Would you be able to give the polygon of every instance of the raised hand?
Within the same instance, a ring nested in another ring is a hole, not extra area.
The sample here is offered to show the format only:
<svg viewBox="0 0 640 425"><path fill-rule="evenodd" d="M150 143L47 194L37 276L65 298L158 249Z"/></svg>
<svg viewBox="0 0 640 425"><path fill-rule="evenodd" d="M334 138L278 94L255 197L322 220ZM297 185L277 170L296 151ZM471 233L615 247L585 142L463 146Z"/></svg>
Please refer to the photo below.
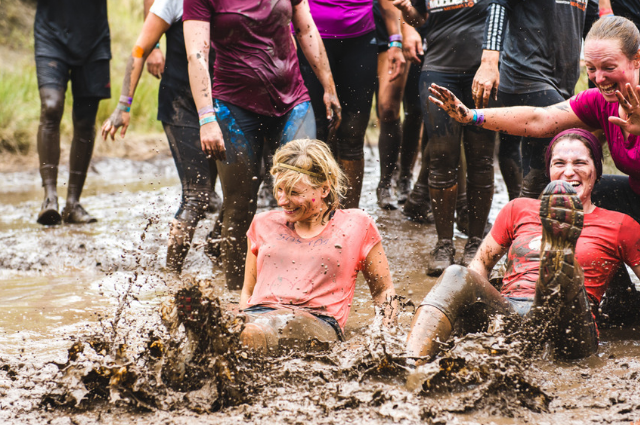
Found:
<svg viewBox="0 0 640 425"><path fill-rule="evenodd" d="M627 132L636 135L640 135L640 85L638 85L634 88L631 84L627 83L623 91L616 91L616 96L618 99L620 108L622 109L620 117L609 117L609 121L614 124L617 125Z"/></svg>
<svg viewBox="0 0 640 425"><path fill-rule="evenodd" d="M429 100L433 103L447 112L455 120L464 124L470 123L473 119L471 111L466 107L462 101L461 101L447 89L433 83L429 88L430 93Z"/></svg>

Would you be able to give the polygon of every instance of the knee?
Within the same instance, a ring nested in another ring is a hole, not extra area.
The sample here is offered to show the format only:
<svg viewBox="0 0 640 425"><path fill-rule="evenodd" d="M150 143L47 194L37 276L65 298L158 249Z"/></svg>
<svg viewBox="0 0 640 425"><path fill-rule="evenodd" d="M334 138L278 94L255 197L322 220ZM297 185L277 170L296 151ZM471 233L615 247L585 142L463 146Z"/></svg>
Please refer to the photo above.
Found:
<svg viewBox="0 0 640 425"><path fill-rule="evenodd" d="M209 193L206 191L184 191L187 193L183 193L182 201L179 209L175 216L176 219L187 226L195 228L199 221L205 216L205 212L207 208L209 199Z"/></svg>
<svg viewBox="0 0 640 425"><path fill-rule="evenodd" d="M64 109L64 96L60 96L57 92L56 94L49 94L41 96L41 122L44 124L53 124L57 125L62 118Z"/></svg>
<svg viewBox="0 0 640 425"><path fill-rule="evenodd" d="M385 123L390 122L398 121L400 118L400 109L399 104L397 105L393 102L388 101L379 104L378 109L378 117L380 121Z"/></svg>

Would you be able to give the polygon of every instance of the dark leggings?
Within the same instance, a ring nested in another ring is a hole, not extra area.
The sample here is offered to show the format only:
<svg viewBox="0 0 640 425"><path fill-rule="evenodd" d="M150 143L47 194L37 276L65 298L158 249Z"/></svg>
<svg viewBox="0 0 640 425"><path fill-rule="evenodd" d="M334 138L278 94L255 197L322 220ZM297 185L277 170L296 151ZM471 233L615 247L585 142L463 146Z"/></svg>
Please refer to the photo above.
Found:
<svg viewBox="0 0 640 425"><path fill-rule="evenodd" d="M163 127L167 136L172 154L181 183L182 189L181 203L174 218L187 226L194 227L204 216L209 204L209 197L213 189L217 173L215 160L207 159L201 147L199 128L177 126L163 122Z"/></svg>
<svg viewBox="0 0 640 425"><path fill-rule="evenodd" d="M260 185L260 170L264 147L272 152L289 141L301 138L315 138L315 122L311 105L308 101L298 105L286 114L279 117L264 116L216 99L213 105L223 134L226 151L226 161L217 161L217 167L222 186L223 192L222 253L223 262L228 288L233 289L241 289L244 278L244 270L247 241L246 233L255 213L258 189Z"/></svg>
<svg viewBox="0 0 640 425"><path fill-rule="evenodd" d="M64 110L65 89L57 86L44 86L40 88L41 106L40 121L37 136L37 146L40 164L40 172L46 196L57 196L56 188L60 153L60 124ZM95 122L100 98L74 97L72 114L73 124L73 135L70 152L69 175L67 202L71 204L78 202L84 185L93 150L95 138Z"/></svg>
<svg viewBox="0 0 640 425"><path fill-rule="evenodd" d="M478 331L478 325L486 326L491 316L498 314L513 315L517 313L510 300L504 297L481 275L464 267L455 265L446 269L421 304L437 308L446 316L452 325L462 323L464 331L468 331L471 325ZM566 288L568 293L577 293L572 299L565 302L555 325L556 332L552 336L556 352L564 358L578 358L587 356L597 351L598 339L594 316L591 311L588 297L581 279L574 279L570 284L573 288ZM534 316L543 304L537 297L532 300L532 307L523 317L535 319L537 325L542 325L541 321L547 319L545 316L538 317Z"/></svg>
<svg viewBox="0 0 640 425"><path fill-rule="evenodd" d="M550 180L545 174L545 168L544 153L551 139L551 138L505 137L500 142L509 145L500 148L501 161L507 161L511 158L517 158L516 150L518 145L520 146L522 171L523 177L520 197L538 198ZM505 107L516 106L522 106L545 107L562 102L566 100L555 90L540 91L522 94L510 94L498 91L498 103Z"/></svg>
<svg viewBox="0 0 640 425"><path fill-rule="evenodd" d="M640 194L635 193L631 188L628 176L618 175L603 175L598 183L594 187L591 198L593 203L597 206L606 209L623 213L628 215L636 221L640 223Z"/></svg>
<svg viewBox="0 0 640 425"><path fill-rule="evenodd" d="M469 107L473 107L471 88L474 74L453 74L423 71L420 78L420 92L423 108L423 118L428 137L429 173L429 187L433 189L449 189L458 184L458 171L461 153L460 142L462 136L467 160L467 190L470 224L468 236L483 237L484 229L491 206L494 186L493 153L494 149L495 133L473 126L464 126L451 118L446 112L429 101L428 87L433 83L448 88ZM441 221L446 221L446 229L437 229L440 238L451 239L453 232L453 209L450 216L440 220L436 216L436 226ZM440 213L434 210L434 215Z"/></svg>
<svg viewBox="0 0 640 425"><path fill-rule="evenodd" d="M310 95L312 104L315 114L317 133L317 138L330 144L337 159L351 161L364 159L364 138L371 110L374 91L376 86L377 66L377 45L370 42L375 39L375 31L358 37L342 39L323 39L337 91L337 95L342 107L342 122L336 133L335 140L328 141L328 122L326 116L326 108L323 102L324 89L313 72L312 68L299 48L298 57L300 65L300 70Z"/></svg>
<svg viewBox="0 0 640 425"><path fill-rule="evenodd" d="M421 66L416 64L411 64L403 98L404 119L402 127L402 143L400 161L400 177L412 177L412 170L420 143L420 133L423 127L422 113L420 99L419 85L421 70ZM422 135L422 141L423 149L427 144L427 134L425 130Z"/></svg>

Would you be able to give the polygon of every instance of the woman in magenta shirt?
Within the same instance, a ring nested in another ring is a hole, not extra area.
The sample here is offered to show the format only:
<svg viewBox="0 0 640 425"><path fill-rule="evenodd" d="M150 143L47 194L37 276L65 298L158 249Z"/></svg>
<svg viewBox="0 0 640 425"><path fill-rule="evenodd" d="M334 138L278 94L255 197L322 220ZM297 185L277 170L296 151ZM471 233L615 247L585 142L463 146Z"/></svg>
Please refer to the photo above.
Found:
<svg viewBox="0 0 640 425"><path fill-rule="evenodd" d="M544 108L520 107L473 110L467 108L447 90L437 86L431 88L433 102L444 109L457 121L511 134L533 137L550 137L568 128L577 127L592 131L600 129L604 131L612 158L617 168L629 176L604 175L595 187L592 198L595 205L627 214L640 223L640 31L630 20L620 17L605 17L596 22L588 33L584 48L585 62L589 78L596 86L564 102Z"/></svg>

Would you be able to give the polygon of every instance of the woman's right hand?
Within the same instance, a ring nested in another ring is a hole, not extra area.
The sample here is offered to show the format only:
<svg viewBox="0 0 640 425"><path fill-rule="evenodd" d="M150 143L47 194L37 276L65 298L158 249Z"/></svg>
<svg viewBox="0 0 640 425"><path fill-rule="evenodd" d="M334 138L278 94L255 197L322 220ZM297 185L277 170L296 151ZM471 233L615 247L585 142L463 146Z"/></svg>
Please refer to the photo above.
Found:
<svg viewBox="0 0 640 425"><path fill-rule="evenodd" d="M447 112L452 118L461 123L466 124L470 124L473 118L471 111L452 93L447 89L433 83L429 88L430 93L429 100L433 103Z"/></svg>
<svg viewBox="0 0 640 425"><path fill-rule="evenodd" d="M392 0L392 4L401 11L407 13L413 8L411 1L412 0Z"/></svg>
<svg viewBox="0 0 640 425"><path fill-rule="evenodd" d="M203 151L208 157L212 157L216 160L226 160L226 150L222 133L219 125L217 121L214 121L201 126L200 130L201 146Z"/></svg>
<svg viewBox="0 0 640 425"><path fill-rule="evenodd" d="M124 138L130 122L130 113L123 111L117 108L112 114L103 124L101 131L102 136L105 141L109 134L114 141L115 139L115 135L119 127L122 127L121 133L121 137Z"/></svg>

